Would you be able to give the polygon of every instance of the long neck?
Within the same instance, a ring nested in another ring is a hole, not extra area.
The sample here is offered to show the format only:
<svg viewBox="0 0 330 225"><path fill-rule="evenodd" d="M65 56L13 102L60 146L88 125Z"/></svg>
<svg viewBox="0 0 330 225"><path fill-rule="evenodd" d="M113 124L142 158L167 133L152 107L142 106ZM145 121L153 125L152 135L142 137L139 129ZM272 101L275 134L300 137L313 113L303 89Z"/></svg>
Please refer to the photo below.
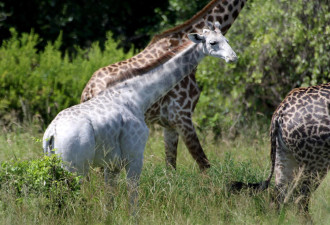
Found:
<svg viewBox="0 0 330 225"><path fill-rule="evenodd" d="M97 95L100 91L136 76L136 74L141 74L137 71L147 70L155 64L160 63L161 65L163 57L178 46L188 42L187 33L201 33L203 28L207 27L207 21L212 23L216 21L220 22L222 34L225 34L230 27L234 22L247 0L213 0L194 16L182 24L166 31L161 34L155 36L149 44L143 51L131 58L108 66L97 71L88 82L82 94L81 101L83 102Z"/></svg>
<svg viewBox="0 0 330 225"><path fill-rule="evenodd" d="M119 92L121 97L121 101L128 101L132 102L144 112L153 104L166 94L187 75L191 73L202 59L205 56L202 52L202 44L191 44L184 50L163 64L145 73L130 79L111 88Z"/></svg>
<svg viewBox="0 0 330 225"><path fill-rule="evenodd" d="M184 22L184 23L166 31L161 34L154 36L152 40L149 44L146 49L153 48L153 45L159 41L164 41L164 37L168 41L167 48L171 48L181 44L188 40L186 33L201 33L204 28L208 26L208 22L213 23L217 21L221 24L221 31L223 35L225 35L238 16L240 12L248 0L213 0L190 19Z"/></svg>

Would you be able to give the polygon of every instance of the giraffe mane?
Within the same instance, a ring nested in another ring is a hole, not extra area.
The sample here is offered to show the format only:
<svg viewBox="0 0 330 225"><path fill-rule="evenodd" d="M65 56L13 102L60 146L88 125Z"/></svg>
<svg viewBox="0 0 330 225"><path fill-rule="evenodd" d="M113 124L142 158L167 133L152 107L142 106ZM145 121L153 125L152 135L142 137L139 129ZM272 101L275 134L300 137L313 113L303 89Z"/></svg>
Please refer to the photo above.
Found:
<svg viewBox="0 0 330 225"><path fill-rule="evenodd" d="M185 49L192 44L194 43L190 41L187 41L178 46L174 47L174 48L169 50L164 54L160 56L157 60L154 60L149 63L146 64L141 67L135 68L131 68L127 70L121 72L115 76L110 76L114 79L109 80L107 83L107 87L112 86L115 84L119 83L138 75L143 74L155 68L171 59L175 56L180 52ZM121 64L119 63L121 62L117 63L115 64Z"/></svg>
<svg viewBox="0 0 330 225"><path fill-rule="evenodd" d="M194 23L202 18L202 16L210 10L210 8L212 8L216 5L219 0L213 0L207 4L202 10L195 14L192 18L177 26L169 29L160 34L154 36L149 45L153 44L162 38L163 38L169 35L180 31L185 29L186 28L191 24Z"/></svg>

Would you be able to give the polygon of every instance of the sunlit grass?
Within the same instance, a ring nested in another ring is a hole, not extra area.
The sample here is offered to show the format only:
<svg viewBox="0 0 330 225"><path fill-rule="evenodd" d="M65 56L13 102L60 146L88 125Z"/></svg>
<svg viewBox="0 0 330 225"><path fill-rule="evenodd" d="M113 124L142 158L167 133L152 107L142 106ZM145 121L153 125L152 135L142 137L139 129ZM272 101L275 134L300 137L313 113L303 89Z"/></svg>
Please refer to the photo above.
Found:
<svg viewBox="0 0 330 225"><path fill-rule="evenodd" d="M225 137L215 141L212 135L204 133L199 134L203 146L212 166L206 173L201 173L185 146L180 141L178 150L177 171L165 168L164 145L160 128L156 128L151 131L145 154L143 171L141 177L139 193L139 210L137 218L133 220L129 215L125 176L124 171L120 176L118 188L110 192L108 187L104 185L102 172L98 169L91 169L90 179L83 181L79 199L71 199L61 208L48 204L47 198L41 192L39 196L29 196L18 200L6 190L0 190L0 224L129 224L138 221L142 224L299 224L304 223L304 217L297 213L295 206L288 206L280 215L275 208L271 201L272 188L262 193L254 194L243 192L239 194L232 194L228 189L231 181L237 180L254 182L259 181L267 177L270 167L268 133L250 131L245 135L241 135L233 140ZM1 161L17 158L27 159L34 159L42 156L41 142L37 142L43 134L24 131L13 133L3 133L0 137L0 153ZM329 175L312 197L310 211L315 224L329 224L330 218L330 197L329 182Z"/></svg>

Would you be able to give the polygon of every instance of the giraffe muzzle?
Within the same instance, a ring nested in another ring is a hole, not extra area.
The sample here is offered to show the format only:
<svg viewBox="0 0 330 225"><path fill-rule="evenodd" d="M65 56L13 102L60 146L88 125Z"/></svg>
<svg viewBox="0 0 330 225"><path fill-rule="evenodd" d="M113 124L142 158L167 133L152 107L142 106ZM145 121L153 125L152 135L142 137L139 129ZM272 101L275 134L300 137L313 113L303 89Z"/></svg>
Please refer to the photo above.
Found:
<svg viewBox="0 0 330 225"><path fill-rule="evenodd" d="M227 63L230 62L235 62L239 59L238 58L235 52L234 51L231 55L226 57L225 60Z"/></svg>

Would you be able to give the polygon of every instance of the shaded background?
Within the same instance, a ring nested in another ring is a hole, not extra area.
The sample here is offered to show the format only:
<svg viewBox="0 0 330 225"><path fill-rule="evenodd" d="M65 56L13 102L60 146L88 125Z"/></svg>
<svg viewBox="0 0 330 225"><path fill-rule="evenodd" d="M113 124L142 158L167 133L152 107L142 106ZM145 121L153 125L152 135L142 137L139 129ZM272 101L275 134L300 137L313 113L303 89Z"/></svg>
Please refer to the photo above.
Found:
<svg viewBox="0 0 330 225"><path fill-rule="evenodd" d="M43 40L38 44L38 48L42 49L49 40L55 41L61 31L63 31L63 43L60 49L73 51L75 45L82 47L89 47L92 42L99 41L102 45L106 38L106 32L111 30L115 39L120 40L120 45L127 50L133 46L139 49L143 48L149 40L151 35L156 32L172 25L178 20L183 19L187 19L207 4L208 0L188 1L172 1L172 7L168 0L156 1L146 0L142 1L128 0L81 0L77 1L57 0L30 0L26 1L18 0L8 0L0 2L0 39L1 41L10 37L9 28L14 27L19 33L26 32L30 32L32 28L35 33L39 34Z"/></svg>

